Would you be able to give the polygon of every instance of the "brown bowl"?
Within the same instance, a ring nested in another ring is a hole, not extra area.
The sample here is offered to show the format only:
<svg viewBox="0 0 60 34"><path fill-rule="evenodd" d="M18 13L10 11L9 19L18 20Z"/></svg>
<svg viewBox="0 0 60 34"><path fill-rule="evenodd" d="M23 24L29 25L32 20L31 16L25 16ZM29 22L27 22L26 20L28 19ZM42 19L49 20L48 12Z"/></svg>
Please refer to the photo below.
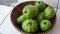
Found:
<svg viewBox="0 0 60 34"><path fill-rule="evenodd" d="M16 20L20 15L22 15L22 11L24 7L27 5L34 5L36 1L27 1L27 2L23 2L23 3L18 4L12 11L11 13L11 21L12 21L13 26L19 31L20 31L21 33L26 34L26 32L23 31L20 25L20 26L17 24ZM53 27L56 19L56 16L51 20L51 23L52 23L52 28ZM47 33L42 31L39 31L35 33L40 34L40 33ZM46 4L46 6L50 6ZM49 32L47 31L47 32Z"/></svg>

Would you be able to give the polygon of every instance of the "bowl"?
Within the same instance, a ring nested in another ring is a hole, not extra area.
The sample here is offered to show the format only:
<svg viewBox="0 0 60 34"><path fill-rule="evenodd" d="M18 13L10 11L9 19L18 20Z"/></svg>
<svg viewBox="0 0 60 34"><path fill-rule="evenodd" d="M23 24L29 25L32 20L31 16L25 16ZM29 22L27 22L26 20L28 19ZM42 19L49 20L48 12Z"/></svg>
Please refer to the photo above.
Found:
<svg viewBox="0 0 60 34"><path fill-rule="evenodd" d="M18 25L16 21L17 18L21 15L22 15L22 11L25 6L28 5L33 5L36 4L34 3L38 1L26 1L27 2L23 2L19 4L15 7L14 8L11 13L10 19L11 17L11 22L15 28L16 29L20 32L24 34L28 34L22 30L21 26ZM53 27L55 23L56 19L56 14L55 17L51 20L52 26ZM36 32L35 34L38 34L43 33L41 34L45 33L50 32L48 31L52 30L52 27L50 30L45 32L41 31ZM46 6L49 6L47 3ZM31 34L31 33L30 32L30 34Z"/></svg>

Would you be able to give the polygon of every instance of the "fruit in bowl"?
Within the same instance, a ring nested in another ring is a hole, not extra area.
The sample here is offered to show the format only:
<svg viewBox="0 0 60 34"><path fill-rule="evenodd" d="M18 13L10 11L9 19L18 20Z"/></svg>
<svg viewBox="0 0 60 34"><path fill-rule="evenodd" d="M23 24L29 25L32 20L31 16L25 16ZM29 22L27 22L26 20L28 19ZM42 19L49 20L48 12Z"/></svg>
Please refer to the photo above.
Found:
<svg viewBox="0 0 60 34"><path fill-rule="evenodd" d="M46 31L50 29L51 27L51 22L47 19L43 19L40 23L40 29L41 27L42 31Z"/></svg>
<svg viewBox="0 0 60 34"><path fill-rule="evenodd" d="M36 19L38 22L39 22L44 19L44 15L43 14L45 13L42 12L40 13L39 13Z"/></svg>
<svg viewBox="0 0 60 34"><path fill-rule="evenodd" d="M32 33L33 32L37 32L38 30L38 25L36 21L32 19L27 19L23 22L22 27L22 29L26 32Z"/></svg>
<svg viewBox="0 0 60 34"><path fill-rule="evenodd" d="M22 23L23 22L27 19L23 16L25 15L21 15L18 19L17 17L17 22L20 26Z"/></svg>
<svg viewBox="0 0 60 34"><path fill-rule="evenodd" d="M53 27L54 24L53 23L55 23L55 18L57 17L55 16L56 15L54 10L55 9L45 3L41 1L28 1L28 2L23 2L24 3L19 4L13 9L13 11L11 12L11 20L15 28L18 29L18 31L19 31L25 34L25 33L37 33L38 34L38 33L44 33L45 32L45 33L51 29L51 27ZM36 19L38 19L36 20ZM53 21L53 22L52 22ZM53 25L52 24L53 24Z"/></svg>
<svg viewBox="0 0 60 34"><path fill-rule="evenodd" d="M24 7L23 11L23 15L27 18L32 18L36 17L39 12L37 8L36 8L32 5L28 5Z"/></svg>
<svg viewBox="0 0 60 34"><path fill-rule="evenodd" d="M50 19L51 19L55 16L55 12L53 8L52 7L48 7L44 10L44 14L45 18Z"/></svg>
<svg viewBox="0 0 60 34"><path fill-rule="evenodd" d="M35 7L39 9L39 12L45 11L44 10L46 7L45 3L43 1L39 1L35 3Z"/></svg>

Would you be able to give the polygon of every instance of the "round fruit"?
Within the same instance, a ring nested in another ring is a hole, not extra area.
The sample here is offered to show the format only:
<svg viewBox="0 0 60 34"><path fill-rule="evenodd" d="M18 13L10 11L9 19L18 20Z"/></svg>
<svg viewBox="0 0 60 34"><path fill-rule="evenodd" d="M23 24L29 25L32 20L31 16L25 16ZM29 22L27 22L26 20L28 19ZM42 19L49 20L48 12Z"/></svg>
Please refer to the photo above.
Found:
<svg viewBox="0 0 60 34"><path fill-rule="evenodd" d="M46 31L50 29L51 27L51 22L49 20L45 19L40 22L40 27L42 31Z"/></svg>
<svg viewBox="0 0 60 34"><path fill-rule="evenodd" d="M39 9L39 11L43 11L44 10L46 6L44 2L43 1L39 1L35 3L35 7Z"/></svg>
<svg viewBox="0 0 60 34"><path fill-rule="evenodd" d="M38 25L36 21L32 19L27 19L23 22L22 27L23 31L31 33L39 31L38 30Z"/></svg>
<svg viewBox="0 0 60 34"><path fill-rule="evenodd" d="M39 22L44 18L43 13L42 11L41 13L39 13L37 17L37 21Z"/></svg>
<svg viewBox="0 0 60 34"><path fill-rule="evenodd" d="M39 12L37 8L32 5L28 5L24 7L23 11L23 15L27 18L32 18L36 17Z"/></svg>
<svg viewBox="0 0 60 34"><path fill-rule="evenodd" d="M17 22L20 26L23 22L23 21L27 20L26 19L23 14L22 16L21 14L21 16L17 18Z"/></svg>
<svg viewBox="0 0 60 34"><path fill-rule="evenodd" d="M51 7L47 7L44 12L44 14L45 18L50 19L51 19L55 16L55 12L53 8Z"/></svg>

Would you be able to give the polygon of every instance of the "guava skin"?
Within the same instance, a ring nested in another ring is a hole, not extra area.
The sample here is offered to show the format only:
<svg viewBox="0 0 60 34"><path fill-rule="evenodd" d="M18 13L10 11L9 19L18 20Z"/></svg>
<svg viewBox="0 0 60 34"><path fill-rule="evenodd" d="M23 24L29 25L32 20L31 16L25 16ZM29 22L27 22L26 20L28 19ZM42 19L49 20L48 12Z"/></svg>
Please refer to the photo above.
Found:
<svg viewBox="0 0 60 34"><path fill-rule="evenodd" d="M42 31L46 31L50 29L51 27L51 22L49 20L45 19L40 22L40 27Z"/></svg>
<svg viewBox="0 0 60 34"><path fill-rule="evenodd" d="M35 7L39 9L40 12L44 11L45 7L46 9L46 5L43 1L39 1L35 3Z"/></svg>
<svg viewBox="0 0 60 34"><path fill-rule="evenodd" d="M28 5L24 7L23 10L23 15L27 18L32 18L36 17L39 12L39 10L35 7L32 5Z"/></svg>
<svg viewBox="0 0 60 34"><path fill-rule="evenodd" d="M22 25L22 23L27 19L23 16L25 15L22 15L18 17L17 20L17 24Z"/></svg>
<svg viewBox="0 0 60 34"><path fill-rule="evenodd" d="M33 33L38 31L38 25L36 21L32 19L27 19L23 22L22 27L23 31L30 33Z"/></svg>
<svg viewBox="0 0 60 34"><path fill-rule="evenodd" d="M44 16L42 11L41 13L39 13L36 20L39 22L44 19Z"/></svg>
<svg viewBox="0 0 60 34"><path fill-rule="evenodd" d="M55 16L55 12L53 8L52 7L48 7L44 10L44 14L45 18L50 19L51 19Z"/></svg>

